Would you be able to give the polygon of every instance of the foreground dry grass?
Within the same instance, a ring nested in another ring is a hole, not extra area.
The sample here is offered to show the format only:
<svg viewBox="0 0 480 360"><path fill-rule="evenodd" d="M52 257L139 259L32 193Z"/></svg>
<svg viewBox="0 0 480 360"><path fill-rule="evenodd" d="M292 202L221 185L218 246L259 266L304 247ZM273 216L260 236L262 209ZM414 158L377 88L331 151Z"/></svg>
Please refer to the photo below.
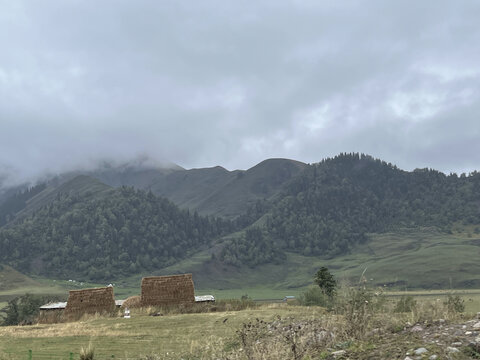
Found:
<svg viewBox="0 0 480 360"><path fill-rule="evenodd" d="M473 314L462 315L448 310L442 301L426 300L419 302L410 312L393 313L394 301L379 297L366 302L357 293L343 299L344 308L341 314L328 313L321 307L289 306L285 304L270 304L244 310L187 314L170 314L152 309L134 310L131 319L116 317L105 318L93 316L78 322L48 325L21 326L0 328L0 359L28 359L30 349L34 359L60 359L79 358L80 349L91 344L95 347L95 359L231 359L309 359L404 359L411 349L424 346L428 348L429 354L438 354L440 359L463 359L473 358L463 352L453 354L447 353L447 346L460 338L453 333L462 330ZM416 323L424 329L420 332L413 331ZM333 356L334 351L345 351L344 355ZM360 300L351 307L352 299ZM444 334L444 338L433 338ZM154 312L159 316L149 316Z"/></svg>
<svg viewBox="0 0 480 360"><path fill-rule="evenodd" d="M325 310L314 307L309 308L288 306L281 304L276 304L241 311L219 312L195 314L182 314L162 316L150 316L145 313L132 312L132 319L114 318L92 318L73 323L7 327L0 328L0 359L27 359L28 350L32 350L34 359L68 359L70 352L79 353L80 348L92 342L96 350L96 358L101 359L111 358L122 359L135 359L154 354L169 358L175 358L181 354L195 355L208 348L208 344L217 344L230 341L242 324L258 317L268 321L273 320L277 315L294 317L300 319L317 319Z"/></svg>

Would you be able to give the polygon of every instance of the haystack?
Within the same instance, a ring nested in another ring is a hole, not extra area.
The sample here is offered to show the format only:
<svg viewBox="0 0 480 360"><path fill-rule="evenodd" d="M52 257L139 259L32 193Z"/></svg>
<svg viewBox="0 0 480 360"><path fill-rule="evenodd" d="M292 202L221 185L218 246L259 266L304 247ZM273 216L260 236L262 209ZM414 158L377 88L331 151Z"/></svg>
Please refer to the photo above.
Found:
<svg viewBox="0 0 480 360"><path fill-rule="evenodd" d="M192 274L183 274L181 275L146 277L142 279L141 300L141 306L157 306L168 305L191 304L195 302Z"/></svg>
<svg viewBox="0 0 480 360"><path fill-rule="evenodd" d="M121 307L124 308L136 308L141 307L141 296L137 295L136 296L132 296L127 298L123 303Z"/></svg>
<svg viewBox="0 0 480 360"><path fill-rule="evenodd" d="M113 289L110 285L109 287L97 288L92 289L74 290L69 290L69 296L64 313L65 320L71 320L78 319L85 314L106 313L110 313L116 309Z"/></svg>

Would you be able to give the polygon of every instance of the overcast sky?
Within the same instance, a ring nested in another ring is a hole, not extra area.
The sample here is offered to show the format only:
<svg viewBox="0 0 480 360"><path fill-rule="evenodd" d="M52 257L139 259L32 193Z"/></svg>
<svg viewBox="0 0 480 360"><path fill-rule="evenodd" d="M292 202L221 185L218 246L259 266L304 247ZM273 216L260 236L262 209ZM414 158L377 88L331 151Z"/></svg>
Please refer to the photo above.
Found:
<svg viewBox="0 0 480 360"><path fill-rule="evenodd" d="M46 170L56 172L89 165L99 159L127 160L144 154L157 161L170 161L187 168L221 165L229 169L248 168L268 157L285 157L312 163L341 152L363 152L393 163L404 169L431 167L447 172L462 172L480 168L480 1L318 1L243 1L41 0L0 0L0 172L7 173L10 181L29 178Z"/></svg>

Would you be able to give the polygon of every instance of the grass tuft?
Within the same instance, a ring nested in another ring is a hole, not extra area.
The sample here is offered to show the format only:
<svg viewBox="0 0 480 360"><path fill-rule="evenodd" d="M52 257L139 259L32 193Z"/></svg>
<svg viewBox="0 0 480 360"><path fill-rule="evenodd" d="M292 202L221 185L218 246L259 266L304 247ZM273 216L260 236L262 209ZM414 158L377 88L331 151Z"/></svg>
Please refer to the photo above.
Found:
<svg viewBox="0 0 480 360"><path fill-rule="evenodd" d="M95 350L91 342L89 345L85 348L86 347L81 347L80 352L80 360L94 360L94 356Z"/></svg>

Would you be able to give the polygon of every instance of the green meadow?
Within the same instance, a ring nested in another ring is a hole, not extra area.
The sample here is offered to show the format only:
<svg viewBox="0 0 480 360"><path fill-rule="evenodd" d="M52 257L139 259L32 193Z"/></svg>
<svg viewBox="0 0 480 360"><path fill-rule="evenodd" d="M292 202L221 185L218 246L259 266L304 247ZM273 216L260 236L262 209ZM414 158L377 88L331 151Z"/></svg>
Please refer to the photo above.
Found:
<svg viewBox="0 0 480 360"><path fill-rule="evenodd" d="M210 256L207 250L198 253L189 258L174 265L163 269L155 274L168 274L186 272L193 273L196 288L200 291L217 292L219 296L233 294L246 293L254 299L271 299L301 292L312 283L313 275L322 266L327 266L340 282L357 283L361 280L366 280L372 285L398 290L431 289L471 289L480 288L480 261L480 234L475 234L469 228L462 227L459 232L448 234L434 228L398 229L393 232L369 235L369 241L352 249L351 253L331 258L304 256L297 253L287 253L287 259L278 264L268 264L253 268L243 267L213 266L209 260ZM135 276L126 281L131 288L140 282L141 276ZM362 273L365 279L361 279Z"/></svg>

